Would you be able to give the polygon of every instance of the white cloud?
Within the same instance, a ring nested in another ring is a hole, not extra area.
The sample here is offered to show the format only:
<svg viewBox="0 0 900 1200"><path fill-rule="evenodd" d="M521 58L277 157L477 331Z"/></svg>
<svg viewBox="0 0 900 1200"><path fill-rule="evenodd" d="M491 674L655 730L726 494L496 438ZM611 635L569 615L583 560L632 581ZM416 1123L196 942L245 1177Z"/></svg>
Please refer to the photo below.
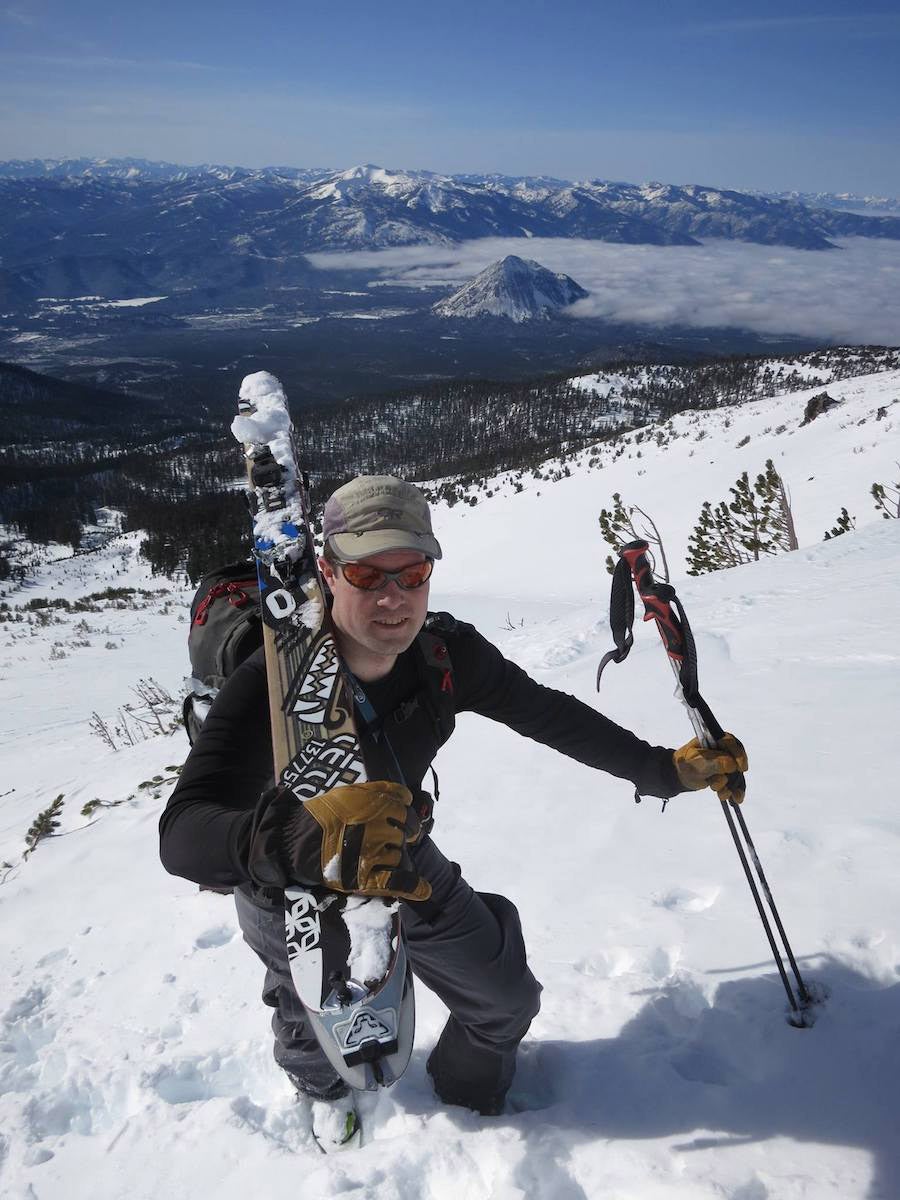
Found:
<svg viewBox="0 0 900 1200"><path fill-rule="evenodd" d="M21 7L6 6L0 10L0 16L4 20L16 25L28 28L34 27L37 23L33 15Z"/></svg>
<svg viewBox="0 0 900 1200"><path fill-rule="evenodd" d="M127 70L138 69L152 71L161 70L224 71L226 68L209 64L186 60L170 59L146 59L90 54L86 53L81 55L36 53L5 53L0 56L0 60L13 62L26 68L31 68L37 65L41 66L60 67L93 70L107 68Z"/></svg>
<svg viewBox="0 0 900 1200"><path fill-rule="evenodd" d="M653 326L732 327L764 334L789 334L854 343L900 344L900 241L853 238L841 240L836 251L807 251L718 240L696 247L629 246L583 240L553 239L480 239L456 247L414 246L381 251L309 256L315 266L379 270L383 280L408 286L457 286L508 253L534 259L549 269L568 274L591 293L571 309L571 316Z"/></svg>
<svg viewBox="0 0 900 1200"><path fill-rule="evenodd" d="M890 13L851 13L844 15L826 15L820 14L768 17L728 18L686 25L685 32L708 33L772 33L810 30L814 32L841 30L853 35L873 35L896 32L898 27L898 16Z"/></svg>

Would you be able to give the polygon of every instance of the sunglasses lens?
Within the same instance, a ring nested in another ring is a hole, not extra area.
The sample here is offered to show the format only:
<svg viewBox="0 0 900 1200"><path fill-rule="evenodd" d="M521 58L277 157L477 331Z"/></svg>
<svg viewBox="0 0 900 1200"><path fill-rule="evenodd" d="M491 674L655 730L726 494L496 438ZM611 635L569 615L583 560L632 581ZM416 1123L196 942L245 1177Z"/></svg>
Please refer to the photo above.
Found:
<svg viewBox="0 0 900 1200"><path fill-rule="evenodd" d="M346 563L342 565L343 575L351 585L366 590L374 590L383 585L385 578L384 573L376 568L358 563Z"/></svg>
<svg viewBox="0 0 900 1200"><path fill-rule="evenodd" d="M396 576L399 586L404 589L412 589L422 586L428 579L432 573L433 563L429 558L425 561L406 568Z"/></svg>

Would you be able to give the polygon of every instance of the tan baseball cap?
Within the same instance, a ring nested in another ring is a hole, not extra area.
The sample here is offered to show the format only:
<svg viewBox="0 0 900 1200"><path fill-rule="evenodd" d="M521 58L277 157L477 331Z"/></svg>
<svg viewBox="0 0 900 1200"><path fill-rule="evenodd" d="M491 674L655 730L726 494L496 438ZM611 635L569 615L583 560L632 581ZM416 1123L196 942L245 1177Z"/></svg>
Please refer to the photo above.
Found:
<svg viewBox="0 0 900 1200"><path fill-rule="evenodd" d="M341 560L352 562L384 552L405 549L417 551L432 559L442 558L441 548L433 534L429 506L422 492L413 484L386 475L358 476L335 491L326 503L323 520L323 537Z"/></svg>

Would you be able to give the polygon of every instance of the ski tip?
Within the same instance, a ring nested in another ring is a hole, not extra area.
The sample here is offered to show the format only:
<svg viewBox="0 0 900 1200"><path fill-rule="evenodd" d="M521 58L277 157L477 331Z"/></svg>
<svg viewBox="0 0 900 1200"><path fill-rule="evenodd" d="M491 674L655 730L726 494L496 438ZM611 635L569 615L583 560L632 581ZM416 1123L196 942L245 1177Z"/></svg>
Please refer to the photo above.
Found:
<svg viewBox="0 0 900 1200"><path fill-rule="evenodd" d="M283 444L281 454L275 453L280 462L290 453L290 438L291 424L286 395L278 379L267 372L257 372L245 377L241 385L239 396L239 414L232 422L231 430L235 438L244 445L270 445L279 438Z"/></svg>
<svg viewBox="0 0 900 1200"><path fill-rule="evenodd" d="M265 371L259 371L243 377L239 393L239 399L254 402L264 397L278 396L284 401L285 395L283 386L275 376Z"/></svg>

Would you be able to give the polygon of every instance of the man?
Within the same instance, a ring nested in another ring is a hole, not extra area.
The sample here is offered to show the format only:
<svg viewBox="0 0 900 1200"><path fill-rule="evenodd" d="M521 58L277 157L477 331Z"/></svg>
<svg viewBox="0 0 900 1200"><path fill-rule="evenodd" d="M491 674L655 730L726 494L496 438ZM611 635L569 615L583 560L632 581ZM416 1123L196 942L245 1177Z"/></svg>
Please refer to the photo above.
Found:
<svg viewBox="0 0 900 1200"><path fill-rule="evenodd" d="M274 1008L275 1057L299 1091L313 1099L317 1136L339 1143L355 1128L351 1097L313 1038L291 980L284 938L282 890L294 882L401 899L411 968L445 1003L451 1014L426 1066L442 1101L489 1114L500 1114L514 1072L517 1047L539 1009L540 986L528 966L517 910L505 896L475 892L430 837L431 804L422 784L433 757L452 732L456 712L476 711L577 760L631 781L640 793L661 797L710 786L723 798L732 799L728 776L748 768L742 746L729 734L716 749L702 749L695 740L678 750L650 746L571 696L540 686L471 627L441 613L422 633L428 614L429 579L442 550L433 535L429 508L419 489L390 476L357 477L336 491L325 506L321 571L333 598L331 614L344 664L361 684L380 721L377 736L362 734L371 783L339 787L300 806L291 792L275 790L263 652L244 662L220 690L160 822L162 861L169 871L210 887L233 887L242 934L267 967L263 1001ZM389 782L398 763L407 786Z"/></svg>

